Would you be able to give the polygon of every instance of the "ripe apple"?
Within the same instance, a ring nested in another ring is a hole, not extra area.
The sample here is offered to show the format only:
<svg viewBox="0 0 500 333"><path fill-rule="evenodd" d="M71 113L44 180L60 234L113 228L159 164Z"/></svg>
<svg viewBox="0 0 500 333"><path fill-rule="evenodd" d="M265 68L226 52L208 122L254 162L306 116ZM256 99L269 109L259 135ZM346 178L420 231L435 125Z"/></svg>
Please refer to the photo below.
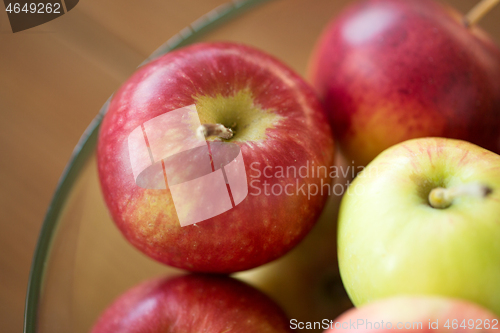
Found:
<svg viewBox="0 0 500 333"><path fill-rule="evenodd" d="M466 26L463 22L463 16L452 9L430 0L369 0L356 3L331 22L319 40L310 62L309 77L322 100L330 117L333 131L345 156L359 165L366 165L382 151L399 142L418 137L447 137L469 141L495 152L500 153L500 65L500 51L485 32L476 26Z"/></svg>
<svg viewBox="0 0 500 333"><path fill-rule="evenodd" d="M320 321L326 318L335 318L351 307L352 304L342 284L338 268L337 253L337 218L342 194L339 188L336 194L331 195L316 225L298 246L279 259L267 264L251 270L239 273L236 276L261 290L274 299L290 317L300 322L309 322ZM335 166L339 171L338 176L334 180L334 184L340 184L345 192L353 176L352 163L347 163L340 154L336 151ZM308 330L308 332L322 332L321 328Z"/></svg>
<svg viewBox="0 0 500 333"><path fill-rule="evenodd" d="M500 156L468 142L442 138L422 138L403 142L383 152L360 173L342 199L339 215L338 248L340 273L348 294L355 305L359 306L381 298L402 294L415 295L427 294L460 298L477 303L499 314L500 310L500 190Z"/></svg>
<svg viewBox="0 0 500 333"><path fill-rule="evenodd" d="M282 310L268 297L252 287L232 278L221 276L199 275L187 275L173 278L155 279L141 283L123 294L108 307L98 320L93 328L92 333L130 332L153 333L194 333L203 332L210 333L231 332L240 333L267 332L271 333L290 332L288 319Z"/></svg>
<svg viewBox="0 0 500 333"><path fill-rule="evenodd" d="M497 332L499 325L499 318L487 310L473 303L461 300L438 297L394 297L375 302L359 308L352 309L337 318L325 333L344 332L358 332L362 331L366 333L375 332L385 333L394 331L394 329L418 332L455 331L480 332L480 331Z"/></svg>
<svg viewBox="0 0 500 333"><path fill-rule="evenodd" d="M199 272L229 273L249 269L278 258L295 246L311 229L321 212L329 191L317 191L323 184L330 183L330 174L323 172L309 173L321 167L327 168L333 165L333 140L326 116L313 90L294 72L270 56L244 45L228 43L200 43L165 55L140 68L115 94L101 127L97 152L99 175L105 200L115 223L130 242L150 257L173 266ZM199 145L200 136L204 136L198 149L212 148L205 153L189 151L190 157L179 153L168 159L155 158L155 149L183 150L192 143ZM227 203L229 208L218 215L181 227L182 220L204 213ZM233 167L239 178L234 188L227 168L216 160L218 155L227 162L239 152ZM207 175L220 177L217 182L191 186L191 180L205 179ZM183 186L182 208L173 201L179 198L171 184ZM143 179L140 164L154 163ZM169 169L180 179L169 178ZM171 117L171 123L156 120ZM180 140L188 132L190 140ZM160 123L153 128L151 122ZM221 181L224 188L217 189Z"/></svg>

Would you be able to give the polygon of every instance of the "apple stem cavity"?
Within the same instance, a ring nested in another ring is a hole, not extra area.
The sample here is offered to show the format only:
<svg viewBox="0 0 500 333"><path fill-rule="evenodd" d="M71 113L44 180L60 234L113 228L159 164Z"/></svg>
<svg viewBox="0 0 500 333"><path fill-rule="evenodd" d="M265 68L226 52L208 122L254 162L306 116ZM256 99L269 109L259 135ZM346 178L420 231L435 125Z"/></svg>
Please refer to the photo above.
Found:
<svg viewBox="0 0 500 333"><path fill-rule="evenodd" d="M447 188L438 187L431 190L428 197L429 203L433 208L437 208L442 209L449 207L452 203L455 198L463 196L471 196L479 198L484 198L491 194L492 190L491 188L485 185L477 183L470 183Z"/></svg>
<svg viewBox="0 0 500 333"><path fill-rule="evenodd" d="M465 26L469 27L475 24L485 15L500 2L500 0L482 0L471 9L465 16L463 21Z"/></svg>
<svg viewBox="0 0 500 333"><path fill-rule="evenodd" d="M221 124L203 124L198 127L197 132L198 137L204 140L204 139L212 136L216 136L223 139L230 139L232 138L234 134L232 130L233 129L228 128Z"/></svg>

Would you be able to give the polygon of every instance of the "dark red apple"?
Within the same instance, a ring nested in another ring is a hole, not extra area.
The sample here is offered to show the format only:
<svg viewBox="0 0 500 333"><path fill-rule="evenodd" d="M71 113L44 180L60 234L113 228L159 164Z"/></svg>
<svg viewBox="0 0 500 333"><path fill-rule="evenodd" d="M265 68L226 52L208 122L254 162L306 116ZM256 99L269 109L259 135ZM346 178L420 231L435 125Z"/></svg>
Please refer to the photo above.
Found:
<svg viewBox="0 0 500 333"><path fill-rule="evenodd" d="M96 333L212 333L230 332L235 333L271 333L290 332L288 319L282 310L268 297L250 286L229 277L204 275L187 275L173 278L156 279L139 284L122 295L109 306L98 320L91 332Z"/></svg>
<svg viewBox="0 0 500 333"><path fill-rule="evenodd" d="M362 332L367 333L375 332L386 333L403 330L424 333L449 331L468 332L497 332L499 325L499 319L494 314L478 305L464 300L426 296L415 297L401 296L399 297L389 298L369 304L363 307L351 309L332 322L329 329L325 333L343 332L348 333Z"/></svg>
<svg viewBox="0 0 500 333"><path fill-rule="evenodd" d="M147 255L166 264L193 271L227 273L249 269L276 259L294 247L311 229L321 212L328 194L331 177L328 169L333 163L333 140L326 116L313 90L296 74L280 62L262 52L240 44L222 43L205 43L188 47L168 54L140 68L115 94L101 127L97 152L100 181L107 205L115 222L127 239Z"/></svg>
<svg viewBox="0 0 500 333"><path fill-rule="evenodd" d="M326 107L335 134L346 157L359 165L365 165L386 148L408 139L429 136L456 138L472 142L500 154L500 50L482 30L475 26L468 27L463 22L463 16L451 9L431 0L369 0L356 3L338 17L327 27L318 43L310 64L309 76Z"/></svg>

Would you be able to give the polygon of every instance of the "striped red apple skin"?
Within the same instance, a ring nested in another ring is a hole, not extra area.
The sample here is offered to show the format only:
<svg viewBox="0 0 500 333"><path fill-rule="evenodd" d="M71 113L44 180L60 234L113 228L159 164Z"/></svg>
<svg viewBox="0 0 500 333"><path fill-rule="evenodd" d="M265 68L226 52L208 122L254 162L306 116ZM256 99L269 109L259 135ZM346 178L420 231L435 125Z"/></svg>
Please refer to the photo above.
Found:
<svg viewBox="0 0 500 333"><path fill-rule="evenodd" d="M100 130L97 154L100 181L105 200L114 221L125 237L143 253L165 264L197 272L228 273L253 268L280 257L292 248L311 230L323 208L328 191L311 196L305 189L330 182L330 175L323 172L318 176L301 177L291 172L276 176L278 168L327 167L333 165L334 142L326 115L312 88L293 71L276 59L254 48L235 43L201 43L172 52L140 68L115 94ZM128 134L143 123L160 115L192 104L196 105L202 123L212 121L235 127L235 136L228 141L239 146L243 156L249 189L248 196L234 208L197 224L181 227L178 220L170 191L140 188L134 181L127 144ZM288 189L293 195L278 194L287 184L293 184ZM266 195L263 182L267 182L268 192L275 185L275 194Z"/></svg>
<svg viewBox="0 0 500 333"><path fill-rule="evenodd" d="M321 98L330 117L333 130L346 157L359 165L366 165L381 152L393 145L409 139L423 137L448 137L472 142L500 154L500 50L486 33L476 26L468 28L462 22L463 16L452 9L431 0L369 0L355 3L332 21L322 34L310 61L309 78Z"/></svg>
<svg viewBox="0 0 500 333"><path fill-rule="evenodd" d="M229 332L240 333L279 333L290 332L288 319L283 311L269 298L258 290L235 279L223 276L205 275L186 275L167 278L158 278L144 282L128 290L113 302L102 314L92 329L91 333L147 333L196 333L200 332L211 333Z"/></svg>

